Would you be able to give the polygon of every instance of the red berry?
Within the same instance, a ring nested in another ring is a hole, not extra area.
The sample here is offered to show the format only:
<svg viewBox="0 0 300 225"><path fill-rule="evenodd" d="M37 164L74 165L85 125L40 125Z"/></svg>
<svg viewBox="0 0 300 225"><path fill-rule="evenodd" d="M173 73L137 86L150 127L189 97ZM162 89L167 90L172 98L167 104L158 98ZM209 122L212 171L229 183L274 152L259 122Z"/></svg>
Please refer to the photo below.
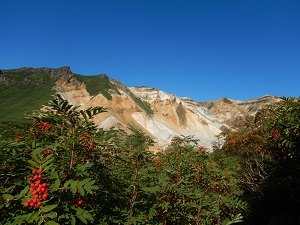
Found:
<svg viewBox="0 0 300 225"><path fill-rule="evenodd" d="M41 206L42 204L42 202L38 202L37 205L37 206Z"/></svg>
<svg viewBox="0 0 300 225"><path fill-rule="evenodd" d="M40 173L38 176L38 179L41 179L42 177L42 175Z"/></svg>
<svg viewBox="0 0 300 225"><path fill-rule="evenodd" d="M29 202L25 202L24 205L24 207L29 207Z"/></svg>
<svg viewBox="0 0 300 225"><path fill-rule="evenodd" d="M39 168L38 171L40 173L42 173L43 172L43 168Z"/></svg>
<svg viewBox="0 0 300 225"><path fill-rule="evenodd" d="M44 193L42 197L44 201L45 200L46 200L48 196L48 194L46 192L45 195Z"/></svg>
<svg viewBox="0 0 300 225"><path fill-rule="evenodd" d="M33 183L31 183L30 186L33 187L36 185Z"/></svg>
<svg viewBox="0 0 300 225"><path fill-rule="evenodd" d="M48 185L45 183L43 183L42 186L45 187Z"/></svg>
<svg viewBox="0 0 300 225"><path fill-rule="evenodd" d="M31 181L34 179L31 177L29 177L28 180Z"/></svg>
<svg viewBox="0 0 300 225"><path fill-rule="evenodd" d="M34 203L32 202L29 204L32 208L34 205Z"/></svg>
<svg viewBox="0 0 300 225"><path fill-rule="evenodd" d="M39 179L37 174L36 176L35 174L34 179L34 180L38 180Z"/></svg>
<svg viewBox="0 0 300 225"><path fill-rule="evenodd" d="M32 175L35 175L36 174L36 170L32 170Z"/></svg>

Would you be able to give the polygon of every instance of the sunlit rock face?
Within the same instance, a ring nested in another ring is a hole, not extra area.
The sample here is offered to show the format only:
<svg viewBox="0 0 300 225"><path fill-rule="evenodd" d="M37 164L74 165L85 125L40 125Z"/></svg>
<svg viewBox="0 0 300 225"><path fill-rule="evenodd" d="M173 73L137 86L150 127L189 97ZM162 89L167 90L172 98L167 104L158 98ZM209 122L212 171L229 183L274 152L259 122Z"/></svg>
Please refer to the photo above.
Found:
<svg viewBox="0 0 300 225"><path fill-rule="evenodd" d="M78 81L74 76L67 79L61 79L56 82L55 90L71 103L75 105L79 105L83 108L87 108L92 106L101 106L107 108L107 112L99 115L95 117L96 124L104 129L117 128L128 130L128 126L135 126L151 136L156 141L158 146L162 149L169 145L174 136L193 136L199 140L199 144L211 150L213 145L218 140L217 135L225 129L244 123L247 116L252 115L265 105L280 100L278 97L270 96L266 96L259 98L246 101L241 101L224 98L215 101L205 102L196 102L187 97L181 98L175 95L166 93L158 89L145 87L127 87L118 81L108 78L110 82L116 89L110 93L112 99L108 99L100 93L92 97L88 92L85 84ZM151 114L147 113L136 101L137 98L142 101L147 103L152 110Z"/></svg>

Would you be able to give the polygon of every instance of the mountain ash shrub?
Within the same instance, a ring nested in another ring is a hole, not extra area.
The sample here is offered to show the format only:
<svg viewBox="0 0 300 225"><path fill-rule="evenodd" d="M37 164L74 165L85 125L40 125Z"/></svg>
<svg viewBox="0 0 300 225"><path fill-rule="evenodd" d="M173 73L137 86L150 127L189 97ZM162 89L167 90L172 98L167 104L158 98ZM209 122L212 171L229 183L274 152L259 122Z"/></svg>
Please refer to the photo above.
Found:
<svg viewBox="0 0 300 225"><path fill-rule="evenodd" d="M244 126L234 131L225 131L225 143L222 148L226 155L237 157L239 160L241 179L245 191L245 195L251 207L249 213L247 224L267 224L272 217L280 215L286 215L292 217L299 215L300 207L300 128L300 98L282 98L282 101L267 106L262 109L253 117L249 118ZM287 222L284 224L291 224Z"/></svg>
<svg viewBox="0 0 300 225"><path fill-rule="evenodd" d="M184 224L222 224L227 225L241 222L248 206L243 199L244 192L240 185L240 163L236 159L236 154L229 156L225 154L229 150L225 144L226 151L217 150L213 153L207 153L205 147L194 145L198 142L191 137L175 137L169 147L161 153L155 154L147 150L154 143L152 139L139 130L132 128L130 134L115 130L105 131L96 127L92 120L94 116L100 113L105 113L105 108L97 107L81 110L58 95L49 103L48 109L39 112L32 117L31 125L19 135L7 138L1 137L0 146L1 172L0 183L0 223L5 225L18 224L45 224L49 225L62 224L105 224L109 225L118 224L155 224L159 225ZM291 155L294 160L298 155ZM289 139L289 143L294 141Z"/></svg>

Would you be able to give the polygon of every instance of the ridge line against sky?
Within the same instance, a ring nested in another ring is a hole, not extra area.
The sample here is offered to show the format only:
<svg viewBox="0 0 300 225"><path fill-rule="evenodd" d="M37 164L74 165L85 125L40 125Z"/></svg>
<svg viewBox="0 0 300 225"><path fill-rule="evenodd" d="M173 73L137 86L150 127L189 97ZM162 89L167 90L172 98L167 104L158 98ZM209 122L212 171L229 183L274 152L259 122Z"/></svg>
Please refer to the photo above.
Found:
<svg viewBox="0 0 300 225"><path fill-rule="evenodd" d="M92 0L86 1L50 0L40 1L2 0L0 4L1 11L0 18L1 35L0 69L14 69L22 67L44 67L57 68L69 65L73 73L85 75L94 75L104 73L128 86L148 86L182 97L189 97L196 101L207 101L226 97L237 100L245 100L263 96L267 94L279 96L300 97L300 0L243 0L213 0L209 1L199 0L142 0Z"/></svg>

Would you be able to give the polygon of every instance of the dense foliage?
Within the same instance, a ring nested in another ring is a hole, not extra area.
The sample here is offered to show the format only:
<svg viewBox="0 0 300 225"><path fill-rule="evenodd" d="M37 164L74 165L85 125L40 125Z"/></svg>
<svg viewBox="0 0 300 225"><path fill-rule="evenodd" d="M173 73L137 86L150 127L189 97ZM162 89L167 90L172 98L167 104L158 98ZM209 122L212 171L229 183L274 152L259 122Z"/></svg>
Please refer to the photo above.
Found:
<svg viewBox="0 0 300 225"><path fill-rule="evenodd" d="M268 220L277 215L282 215L291 218L295 218L299 215L300 207L300 144L300 98L284 98L278 103L269 105L262 109L253 117L249 118L246 124L234 132L230 130L226 132L225 144L222 150L229 156L235 156L239 161L241 168L241 180L244 186L250 207L249 224L266 224ZM283 224L294 224L294 222L286 222Z"/></svg>
<svg viewBox="0 0 300 225"><path fill-rule="evenodd" d="M32 124L26 129L21 129L18 136L11 138L1 137L0 146L1 153L0 204L1 224L154 224L160 225L183 224L222 224L227 225L237 223L254 224L266 224L269 219L281 211L296 212L299 208L299 145L300 103L299 99L285 99L279 103L264 108L254 118L249 118L245 126L237 129L225 131L222 146L210 153L202 146L197 146L197 141L190 137L175 137L170 145L163 152L155 154L148 150L153 143L152 139L140 131L132 128L130 135L118 130L105 131L96 127L92 120L95 115L105 112L105 108L97 107L83 110L71 105L58 95L49 104L49 108L32 117Z"/></svg>
<svg viewBox="0 0 300 225"><path fill-rule="evenodd" d="M242 217L241 213L247 204L239 198L243 192L239 189L236 174L238 166L235 160L228 158L226 162L220 159L220 155L208 154L205 148L199 148L190 144L196 141L189 137L176 138L165 152L156 155L148 151L148 147L153 144L153 140L134 128L130 135L120 132L98 130L92 120L93 116L106 110L100 107L80 110L63 99L58 95L50 104L49 109L33 117L32 125L21 136L1 140L1 168L0 189L2 193L1 206L1 224L8 224L186 224L227 224L231 221L239 222Z"/></svg>

